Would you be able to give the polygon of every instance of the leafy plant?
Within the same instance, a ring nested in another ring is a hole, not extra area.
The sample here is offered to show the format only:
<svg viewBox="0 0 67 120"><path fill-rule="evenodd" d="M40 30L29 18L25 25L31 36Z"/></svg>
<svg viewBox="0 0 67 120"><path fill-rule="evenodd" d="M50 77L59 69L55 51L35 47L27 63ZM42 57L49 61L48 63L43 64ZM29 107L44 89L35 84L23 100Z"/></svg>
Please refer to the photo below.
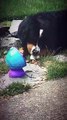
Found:
<svg viewBox="0 0 67 120"><path fill-rule="evenodd" d="M28 91L31 87L29 84L25 85L22 83L16 82L18 83L13 83L4 89L2 90L0 90L0 96L13 96L18 94L22 94L23 92Z"/></svg>

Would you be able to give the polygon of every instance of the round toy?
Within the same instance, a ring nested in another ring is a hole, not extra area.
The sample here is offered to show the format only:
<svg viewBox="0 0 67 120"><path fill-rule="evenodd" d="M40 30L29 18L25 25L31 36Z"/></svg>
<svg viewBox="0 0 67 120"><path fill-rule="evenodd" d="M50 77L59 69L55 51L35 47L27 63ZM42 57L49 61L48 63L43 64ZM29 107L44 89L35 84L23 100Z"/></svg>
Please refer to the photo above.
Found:
<svg viewBox="0 0 67 120"><path fill-rule="evenodd" d="M26 62L23 56L22 54L21 56L21 54L18 49L17 49L14 47L10 48L10 49L7 54L5 58L5 60L7 64L10 68L11 69L20 69L25 66L26 66Z"/></svg>
<svg viewBox="0 0 67 120"><path fill-rule="evenodd" d="M24 77L25 75L25 73L23 69L19 70L9 70L8 75L9 73L9 77L14 78Z"/></svg>

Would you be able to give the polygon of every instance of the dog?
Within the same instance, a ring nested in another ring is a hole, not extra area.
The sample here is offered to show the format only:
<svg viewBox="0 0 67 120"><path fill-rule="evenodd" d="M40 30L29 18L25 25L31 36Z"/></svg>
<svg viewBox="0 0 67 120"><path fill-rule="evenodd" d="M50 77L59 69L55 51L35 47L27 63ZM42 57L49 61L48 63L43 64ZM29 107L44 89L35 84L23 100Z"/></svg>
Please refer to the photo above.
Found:
<svg viewBox="0 0 67 120"><path fill-rule="evenodd" d="M17 34L20 39L22 43L22 47L24 50L24 54L25 54L27 50L28 52L32 57L29 58L31 59L36 59L35 55L36 56L40 54L38 53L42 53L43 55L48 52L44 52L46 51L51 51L48 53L52 52L51 53L55 54L61 51L62 50L67 49L67 10L62 10L64 11L57 11L47 12L43 12L32 15L31 15L27 17L20 23ZM39 49L37 51L37 45Z"/></svg>

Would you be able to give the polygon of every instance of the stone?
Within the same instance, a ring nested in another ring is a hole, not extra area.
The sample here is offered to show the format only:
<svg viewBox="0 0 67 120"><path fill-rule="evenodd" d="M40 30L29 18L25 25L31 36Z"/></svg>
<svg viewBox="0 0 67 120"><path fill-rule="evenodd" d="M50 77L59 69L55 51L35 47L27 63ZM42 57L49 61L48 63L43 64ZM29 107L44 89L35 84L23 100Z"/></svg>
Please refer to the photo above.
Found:
<svg viewBox="0 0 67 120"><path fill-rule="evenodd" d="M4 35L3 37L2 34L0 40L1 48L5 48L3 47L7 48L8 46L8 48L13 47L21 47L21 43L19 39L20 38L11 37L10 33L11 34L14 35L14 33L15 35L18 30L19 24L23 21L21 20L12 20L10 28L8 29L8 27L6 28L0 28L1 29L3 30L1 30ZM7 31L8 30L8 34L6 34L5 30L6 31ZM3 32L4 29L5 31Z"/></svg>
<svg viewBox="0 0 67 120"><path fill-rule="evenodd" d="M8 33L9 35L9 27L5 27L1 26L0 29L0 37L3 37L7 35Z"/></svg>
<svg viewBox="0 0 67 120"><path fill-rule="evenodd" d="M11 34L17 31L18 31L19 24L23 21L21 20L12 20L11 25L9 29L9 31Z"/></svg>
<svg viewBox="0 0 67 120"><path fill-rule="evenodd" d="M9 47L7 48L14 47L20 47L21 46L21 42L20 42L19 38L11 37L7 36L3 38L1 38L1 48L6 48Z"/></svg>
<svg viewBox="0 0 67 120"><path fill-rule="evenodd" d="M8 86L14 82L18 82L26 84L31 84L29 85L33 86L37 84L42 83L46 78L45 71L46 67L45 69L42 68L38 65L27 63L27 67L26 65L23 69L26 73L26 75L24 77L20 78L10 78L8 74L8 73L1 77L0 80L0 89L3 89Z"/></svg>
<svg viewBox="0 0 67 120"><path fill-rule="evenodd" d="M63 55L57 55L53 57L60 62L67 62L67 57Z"/></svg>

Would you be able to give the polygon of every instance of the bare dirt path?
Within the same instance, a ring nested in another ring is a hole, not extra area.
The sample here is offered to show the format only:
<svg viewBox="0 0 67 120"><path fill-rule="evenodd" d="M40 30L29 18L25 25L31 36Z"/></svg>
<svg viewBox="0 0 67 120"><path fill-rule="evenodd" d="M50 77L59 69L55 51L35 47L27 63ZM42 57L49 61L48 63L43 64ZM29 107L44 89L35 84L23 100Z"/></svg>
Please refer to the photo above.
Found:
<svg viewBox="0 0 67 120"><path fill-rule="evenodd" d="M11 97L8 99L0 99L0 120L67 120L67 77L64 78L60 79L59 79L52 81L53 80L49 81L43 81L43 83L37 85L33 88L27 93L25 93Z"/></svg>

